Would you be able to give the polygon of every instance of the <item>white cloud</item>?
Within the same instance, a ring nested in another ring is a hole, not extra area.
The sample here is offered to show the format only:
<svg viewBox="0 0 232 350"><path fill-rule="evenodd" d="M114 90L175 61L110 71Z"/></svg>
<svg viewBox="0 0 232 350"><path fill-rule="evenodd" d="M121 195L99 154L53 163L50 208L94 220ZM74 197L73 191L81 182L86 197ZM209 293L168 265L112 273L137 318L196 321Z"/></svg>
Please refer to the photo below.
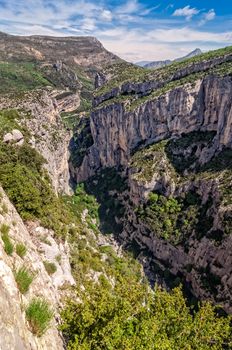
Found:
<svg viewBox="0 0 232 350"><path fill-rule="evenodd" d="M85 31L83 32L88 31L92 31L96 29L95 20L94 18L84 18L81 22L81 27L80 25L81 30Z"/></svg>
<svg viewBox="0 0 232 350"><path fill-rule="evenodd" d="M215 10L213 9L210 10L206 13L203 14L203 17L201 21L200 20L200 25L202 25L209 21L214 20L216 16Z"/></svg>
<svg viewBox="0 0 232 350"><path fill-rule="evenodd" d="M117 7L116 12L116 13L127 14L131 14L137 12L141 7L137 0L128 0L124 5Z"/></svg>
<svg viewBox="0 0 232 350"><path fill-rule="evenodd" d="M200 12L198 9L194 8L192 8L188 5L183 8L176 9L173 14L173 16L177 16L184 17L188 20L190 20L192 17Z"/></svg>
<svg viewBox="0 0 232 350"><path fill-rule="evenodd" d="M214 19L216 15L215 11L213 10L215 9L212 9L208 11L209 12L205 14L205 20L209 21Z"/></svg>
<svg viewBox="0 0 232 350"><path fill-rule="evenodd" d="M216 33L195 30L188 27L183 28L169 29L159 29L151 31L146 34L151 38L149 39L154 39L159 42L173 43L182 42L219 42L231 44L232 40L232 32L228 32Z"/></svg>
<svg viewBox="0 0 232 350"><path fill-rule="evenodd" d="M101 14L102 19L106 21L110 21L108 22L112 21L113 17L112 12L108 10L106 10L104 9Z"/></svg>

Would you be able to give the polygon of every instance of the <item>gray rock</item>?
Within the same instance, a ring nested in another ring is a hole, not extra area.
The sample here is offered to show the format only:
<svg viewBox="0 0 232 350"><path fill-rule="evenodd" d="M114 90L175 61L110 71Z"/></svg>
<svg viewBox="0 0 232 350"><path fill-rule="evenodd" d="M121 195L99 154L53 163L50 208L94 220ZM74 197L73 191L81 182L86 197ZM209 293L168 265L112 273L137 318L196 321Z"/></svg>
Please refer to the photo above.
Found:
<svg viewBox="0 0 232 350"><path fill-rule="evenodd" d="M5 134L3 138L3 142L8 143L13 142L20 146L24 143L24 137L20 130L15 129L10 133Z"/></svg>
<svg viewBox="0 0 232 350"><path fill-rule="evenodd" d="M13 135L10 133L8 133L4 135L3 140L4 143L8 143L12 141L13 139Z"/></svg>
<svg viewBox="0 0 232 350"><path fill-rule="evenodd" d="M21 141L24 137L20 130L14 129L12 132L13 141L17 142Z"/></svg>

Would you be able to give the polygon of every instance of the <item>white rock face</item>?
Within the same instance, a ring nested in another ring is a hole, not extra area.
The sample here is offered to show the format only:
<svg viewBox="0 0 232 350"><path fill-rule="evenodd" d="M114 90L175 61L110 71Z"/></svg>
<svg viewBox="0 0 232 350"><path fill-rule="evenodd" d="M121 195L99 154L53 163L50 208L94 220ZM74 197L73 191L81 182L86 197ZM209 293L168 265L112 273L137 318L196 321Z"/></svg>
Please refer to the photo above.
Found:
<svg viewBox="0 0 232 350"><path fill-rule="evenodd" d="M115 103L111 105L100 107L91 114L90 125L94 143L89 150L80 168L76 171L77 177L77 181L83 181L94 174L99 167L112 167L121 165L127 166L130 156L132 150L141 143L150 143L159 141L163 139L199 130L204 131L211 131L213 130L217 132L217 147L228 146L232 146L232 103L231 99L232 91L231 77L218 77L210 76L197 81L193 85L187 84L184 86L176 88L157 98L143 103L132 111L126 111L122 103ZM140 90L148 83L140 83ZM128 83L128 91L131 89Z"/></svg>
<svg viewBox="0 0 232 350"><path fill-rule="evenodd" d="M24 137L20 130L15 129L10 133L5 134L3 138L3 142L7 143L11 142L15 143L19 146L21 146L24 142Z"/></svg>
<svg viewBox="0 0 232 350"><path fill-rule="evenodd" d="M10 257L4 250L4 244L0 237L0 350L49 350L53 349L60 350L64 349L63 339L57 328L57 323L59 323L59 317L58 308L61 302L61 298L65 291L58 288L64 284L75 284L72 276L68 256L68 248L66 244L56 242L52 235L52 231L47 230L35 224L30 224L26 227L15 209L6 196L0 187L0 191L3 196L0 206L4 203L7 208L7 213L0 214L0 226L4 223L10 227L9 236L15 247L16 243L22 243L27 247L27 252L24 258L20 258L15 251ZM42 337L37 337L31 333L30 328L25 316L25 309L33 297L42 297L47 300L55 312L55 316L52 321L50 327ZM25 266L37 274L36 275L27 293L23 295L20 292L15 281L13 271L23 266ZM43 261L48 260L55 263L57 267L57 271L53 276L49 276L46 270ZM45 233L50 245L44 244L41 240ZM59 254L60 259L56 258Z"/></svg>
<svg viewBox="0 0 232 350"><path fill-rule="evenodd" d="M71 133L67 131L62 122L60 115L60 110L71 110L71 106L75 107L78 106L78 93L72 100L69 96L69 103L65 104L66 99L62 99L62 103L58 104L54 96L58 92L42 90L36 90L34 91L25 93L20 100L16 99L12 95L8 97L4 96L0 96L0 109L11 108L26 111L27 113L23 121L30 132L31 136L30 144L45 158L47 162L45 166L48 171L52 181L53 186L56 192L71 193L70 185L69 184L70 180L69 167L68 163L69 159L69 144L71 137ZM10 134L5 135L5 142L10 142L14 140L14 137L20 137L19 133L14 130ZM17 145L21 145L23 139L19 139Z"/></svg>
<svg viewBox="0 0 232 350"><path fill-rule="evenodd" d="M20 130L15 129L12 131L13 141L17 142L23 139L24 136L23 135Z"/></svg>
<svg viewBox="0 0 232 350"><path fill-rule="evenodd" d="M5 134L3 138L3 142L7 143L11 141L12 141L13 137L11 133L6 133L8 134Z"/></svg>

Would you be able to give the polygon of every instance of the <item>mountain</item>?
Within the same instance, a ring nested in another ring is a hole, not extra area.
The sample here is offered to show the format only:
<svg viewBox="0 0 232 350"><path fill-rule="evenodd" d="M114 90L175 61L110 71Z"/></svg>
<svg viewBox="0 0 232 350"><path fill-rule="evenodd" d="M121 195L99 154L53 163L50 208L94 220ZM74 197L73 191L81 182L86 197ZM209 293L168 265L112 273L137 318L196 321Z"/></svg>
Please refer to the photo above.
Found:
<svg viewBox="0 0 232 350"><path fill-rule="evenodd" d="M199 48L197 48L185 56L178 58L174 60L169 60L157 61L147 62L143 64L137 63L136 63L137 65L142 66L146 68L150 68L154 69L163 67L170 64L174 62L180 62L189 58L191 58L199 55L203 53L202 52Z"/></svg>
<svg viewBox="0 0 232 350"><path fill-rule="evenodd" d="M231 139L232 47L210 52L155 70L148 70L126 62L105 50L97 39L86 37L57 38L40 36L16 37L1 33L0 38L0 261L0 350L100 349L157 350L164 347L168 349L216 349L231 348L231 318L226 315L232 311L232 281L231 194L232 168L231 161L232 143Z"/></svg>
<svg viewBox="0 0 232 350"><path fill-rule="evenodd" d="M135 64L141 67L144 67L145 65L150 63L150 61L138 61L140 62L136 62Z"/></svg>
<svg viewBox="0 0 232 350"><path fill-rule="evenodd" d="M120 59L117 56L104 49L103 45L94 37L63 37L39 36L18 36L0 33L0 57L1 61L5 61L15 62L19 61L30 62L34 61L44 63L51 63L62 62L68 65L87 67L100 67L105 64L109 64Z"/></svg>

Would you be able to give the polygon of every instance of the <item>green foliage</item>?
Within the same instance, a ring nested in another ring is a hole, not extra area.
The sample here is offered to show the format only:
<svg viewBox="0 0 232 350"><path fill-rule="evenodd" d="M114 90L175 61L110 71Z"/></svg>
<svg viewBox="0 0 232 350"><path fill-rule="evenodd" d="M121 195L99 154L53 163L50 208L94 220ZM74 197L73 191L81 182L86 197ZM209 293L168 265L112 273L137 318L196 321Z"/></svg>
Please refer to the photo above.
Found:
<svg viewBox="0 0 232 350"><path fill-rule="evenodd" d="M137 210L138 217L143 221L156 236L168 240L174 244L186 241L186 238L190 236L194 231L197 239L201 239L212 228L213 222L213 218L207 214L208 210L212 204L211 197L207 202L203 204L199 195L194 190L185 193L182 198L176 198L168 197L155 193L150 193L148 200L145 204L141 205Z"/></svg>
<svg viewBox="0 0 232 350"><path fill-rule="evenodd" d="M42 74L38 71L36 65L33 63L26 63L0 62L0 72L1 80L0 89L0 93L5 93L15 91L19 92L20 91L25 91L34 89L40 87L47 86L51 85L49 81L44 78Z"/></svg>
<svg viewBox="0 0 232 350"><path fill-rule="evenodd" d="M44 226L53 229L59 234L65 235L65 227L70 221L70 215L61 198L58 198L52 189L51 182L44 168L45 161L43 157L27 143L20 147L15 147L9 144L0 143L0 181L7 194L24 220L39 219Z"/></svg>
<svg viewBox="0 0 232 350"><path fill-rule="evenodd" d="M43 263L48 274L50 275L54 274L57 270L57 268L55 264L51 262L47 261L43 261Z"/></svg>
<svg viewBox="0 0 232 350"><path fill-rule="evenodd" d="M2 138L4 134L13 130L14 129L18 129L22 131L23 133L25 132L25 128L22 127L19 123L22 118L22 117L17 110L11 109L0 110L0 134Z"/></svg>
<svg viewBox="0 0 232 350"><path fill-rule="evenodd" d="M21 267L14 273L15 277L15 280L21 293L24 294L28 291L31 284L33 282L34 276L26 267Z"/></svg>
<svg viewBox="0 0 232 350"><path fill-rule="evenodd" d="M10 227L6 224L2 224L0 228L1 233L1 237L4 244L4 248L5 252L9 255L12 255L14 248L13 244L9 236L9 231Z"/></svg>
<svg viewBox="0 0 232 350"><path fill-rule="evenodd" d="M166 144L169 141L166 140L153 144L143 148L141 147L143 146L142 142L133 150L131 159L130 163L130 167L132 171L132 177L140 182L147 182L151 181L155 173L157 173L161 176L165 173L171 174L172 178L175 179L177 175L173 166L169 161L165 152Z"/></svg>
<svg viewBox="0 0 232 350"><path fill-rule="evenodd" d="M61 327L68 341L68 350L75 350L83 349L88 350L102 349L107 350L119 349L142 350L202 349L206 350L213 349L218 350L231 341L230 318L218 318L214 309L209 303L204 303L194 315L187 306L180 289L176 288L170 293L157 288L154 293L148 290L145 285L139 284L133 278L130 284L123 279L116 283L114 290L101 287L89 289L90 294L86 293L81 303L71 299L62 313L63 323Z"/></svg>
<svg viewBox="0 0 232 350"><path fill-rule="evenodd" d="M16 246L16 251L17 255L18 255L22 258L26 255L27 251L27 250L26 246L22 243L17 243Z"/></svg>
<svg viewBox="0 0 232 350"><path fill-rule="evenodd" d="M32 333L38 336L42 336L46 331L49 326L50 322L53 317L53 312L50 307L48 303L44 299L34 298L30 303L27 308L26 311L26 317L30 325Z"/></svg>
<svg viewBox="0 0 232 350"><path fill-rule="evenodd" d="M150 193L148 201L144 208L138 211L139 216L141 219L145 219L145 221L154 232L156 236L166 239L177 240L179 239L180 233L179 229L177 227L177 220L182 208L181 204L173 197L167 198L161 195L154 193Z"/></svg>
<svg viewBox="0 0 232 350"><path fill-rule="evenodd" d="M7 203L3 203L0 210L0 213L3 214L3 215L8 213L8 208L6 204Z"/></svg>

